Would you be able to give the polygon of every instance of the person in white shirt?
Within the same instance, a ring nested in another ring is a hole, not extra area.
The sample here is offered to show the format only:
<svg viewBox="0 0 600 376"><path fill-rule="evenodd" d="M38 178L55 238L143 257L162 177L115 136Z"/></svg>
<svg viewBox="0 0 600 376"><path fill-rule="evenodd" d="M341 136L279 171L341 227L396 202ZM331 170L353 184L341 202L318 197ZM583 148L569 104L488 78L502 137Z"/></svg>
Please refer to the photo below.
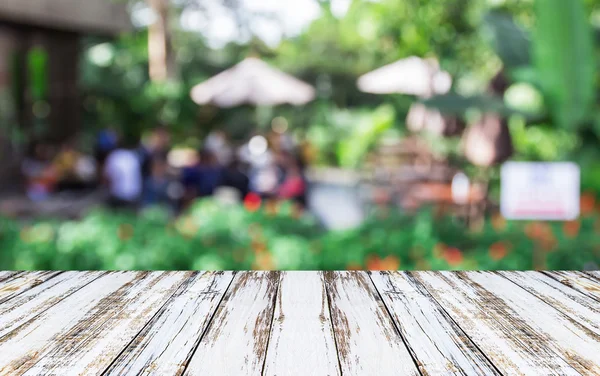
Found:
<svg viewBox="0 0 600 376"><path fill-rule="evenodd" d="M138 143L132 142L126 144L110 153L105 163L104 170L104 176L107 182L110 194L108 204L114 208L119 208L134 209L136 208L142 192L142 182L141 161L139 153L135 149Z"/></svg>

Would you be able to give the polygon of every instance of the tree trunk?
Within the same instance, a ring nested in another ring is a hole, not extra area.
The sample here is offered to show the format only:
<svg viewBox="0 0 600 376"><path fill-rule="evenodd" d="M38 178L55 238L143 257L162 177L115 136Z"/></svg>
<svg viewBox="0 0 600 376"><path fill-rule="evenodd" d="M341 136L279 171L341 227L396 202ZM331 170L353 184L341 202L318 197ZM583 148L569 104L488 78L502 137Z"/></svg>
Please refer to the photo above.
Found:
<svg viewBox="0 0 600 376"><path fill-rule="evenodd" d="M168 20L169 15L168 0L147 0L156 17L154 23L149 26L148 35L149 74L152 81L164 81L175 77L175 65L174 58L171 46L171 41Z"/></svg>

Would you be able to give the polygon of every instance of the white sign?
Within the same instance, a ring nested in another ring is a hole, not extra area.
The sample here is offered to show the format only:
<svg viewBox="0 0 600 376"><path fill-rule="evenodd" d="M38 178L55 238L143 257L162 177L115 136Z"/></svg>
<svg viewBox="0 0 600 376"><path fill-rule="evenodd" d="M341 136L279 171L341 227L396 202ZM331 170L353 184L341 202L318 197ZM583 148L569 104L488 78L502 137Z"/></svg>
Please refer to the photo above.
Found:
<svg viewBox="0 0 600 376"><path fill-rule="evenodd" d="M573 220L579 216L580 192L580 169L576 164L567 162L547 163L525 162L507 162L501 168L501 198L500 207L502 215L507 219L528 220Z"/></svg>

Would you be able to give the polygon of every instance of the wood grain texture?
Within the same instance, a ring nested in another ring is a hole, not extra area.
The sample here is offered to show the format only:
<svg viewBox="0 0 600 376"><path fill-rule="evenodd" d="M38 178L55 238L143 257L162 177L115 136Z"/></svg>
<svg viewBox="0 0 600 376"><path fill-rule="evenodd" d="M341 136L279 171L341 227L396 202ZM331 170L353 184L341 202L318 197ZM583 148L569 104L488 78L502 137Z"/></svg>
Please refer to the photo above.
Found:
<svg viewBox="0 0 600 376"><path fill-rule="evenodd" d="M600 301L600 280L582 272L572 271L557 271L553 272L544 272L544 274L588 296Z"/></svg>
<svg viewBox="0 0 600 376"><path fill-rule="evenodd" d="M331 309L331 313L338 353L343 374L352 375L418 375L419 373L413 360L401 337L394 326L393 322L366 272L325 272L324 275Z"/></svg>
<svg viewBox="0 0 600 376"><path fill-rule="evenodd" d="M592 276L598 279L600 279L600 271L588 271L587 273Z"/></svg>
<svg viewBox="0 0 600 376"><path fill-rule="evenodd" d="M0 289L7 286L16 287L0 305L0 375L234 375L428 375L449 374L472 375L600 375L600 280L591 272L195 272L61 272L53 275L48 272L0 272Z"/></svg>
<svg viewBox="0 0 600 376"><path fill-rule="evenodd" d="M494 367L484 355L431 297L424 287L417 282L411 275L401 272L371 272L371 278L384 301L415 358L419 367L423 374L435 375L443 374L478 375L484 374L489 375L499 374Z"/></svg>
<svg viewBox="0 0 600 376"><path fill-rule="evenodd" d="M212 316L233 278L233 272L198 272L186 281L155 317L135 338L126 349L105 373L107 375L123 375L127 374L144 375L181 375L194 349L198 344Z"/></svg>
<svg viewBox="0 0 600 376"><path fill-rule="evenodd" d="M555 352L580 373L587 375L600 375L600 346L599 337L596 333L566 314L552 307L534 295L522 289L516 289L511 286L511 282L495 273L467 272L467 276L474 286L481 286L494 295L513 310L518 316L538 333L546 339L545 344Z"/></svg>
<svg viewBox="0 0 600 376"><path fill-rule="evenodd" d="M283 272L281 278L275 309L275 314L266 358L264 375L296 375L300 376L321 375L339 375L340 371L330 315L329 306L322 273L310 272Z"/></svg>
<svg viewBox="0 0 600 376"><path fill-rule="evenodd" d="M279 272L244 272L236 275L228 291L218 309L206 333L199 344L185 372L188 375L257 375L262 372L269 338L279 280Z"/></svg>
<svg viewBox="0 0 600 376"><path fill-rule="evenodd" d="M43 283L24 292L18 296L0 305L0 338L4 336L21 325L48 309L65 298L94 280L105 274L105 272L65 272Z"/></svg>
<svg viewBox="0 0 600 376"><path fill-rule="evenodd" d="M91 283L84 289L79 290L45 311L31 320L21 325L0 339L0 375L21 375L55 347L57 340L66 339L85 328L87 320L109 309L114 301L109 298L113 293L127 289L143 274L136 272L116 272L102 276Z"/></svg>
<svg viewBox="0 0 600 376"><path fill-rule="evenodd" d="M487 290L482 286L471 280L467 274L460 272L412 272L411 275L424 286L469 337L486 355L504 375L576 375L580 374L551 348L552 341L544 334L539 332L535 324L520 316L520 313L493 292ZM529 301L534 301L538 298L530 296ZM513 285L510 289L515 290L519 288Z"/></svg>
<svg viewBox="0 0 600 376"><path fill-rule="evenodd" d="M600 336L600 304L595 300L539 272L533 271L527 272L498 272L524 289L568 316L596 334Z"/></svg>
<svg viewBox="0 0 600 376"><path fill-rule="evenodd" d="M86 317L72 329L55 339L52 347L48 347L45 354L24 374L28 375L53 374L57 375L80 374L98 375L103 372L179 287L186 280L191 276L191 272L157 272L155 273L140 273L137 279L133 283L118 290L109 296L94 314Z"/></svg>
<svg viewBox="0 0 600 376"><path fill-rule="evenodd" d="M7 280L18 274L22 273L21 272L15 271L0 271L0 288L2 287L2 283Z"/></svg>
<svg viewBox="0 0 600 376"><path fill-rule="evenodd" d="M0 286L0 304L5 302L27 290L40 284L52 278L61 273L58 271L38 271L34 272L17 274L1 283Z"/></svg>

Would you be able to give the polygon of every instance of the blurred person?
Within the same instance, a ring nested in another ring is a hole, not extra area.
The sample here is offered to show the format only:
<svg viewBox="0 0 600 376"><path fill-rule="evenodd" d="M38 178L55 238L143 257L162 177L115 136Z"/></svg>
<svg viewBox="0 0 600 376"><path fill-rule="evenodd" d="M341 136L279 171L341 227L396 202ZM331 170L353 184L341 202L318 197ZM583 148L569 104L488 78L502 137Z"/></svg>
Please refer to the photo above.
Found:
<svg viewBox="0 0 600 376"><path fill-rule="evenodd" d="M185 189L184 200L186 204L196 198L201 198L211 196L214 192L221 180L222 169L213 153L206 149L201 149L197 163L193 166L182 169L182 183Z"/></svg>
<svg viewBox="0 0 600 376"><path fill-rule="evenodd" d="M113 150L117 148L119 140L117 132L111 127L99 131L96 140L95 150L97 164L102 167L107 157Z"/></svg>
<svg viewBox="0 0 600 376"><path fill-rule="evenodd" d="M155 128L150 135L146 142L142 142L139 149L139 153L141 161L141 172L144 179L145 180L151 176L152 172L152 161L157 157L168 154L170 150L171 135L167 127L162 125Z"/></svg>
<svg viewBox="0 0 600 376"><path fill-rule="evenodd" d="M273 198L277 193L277 188L281 179L280 169L277 163L275 156L269 152L265 152L260 158L256 158L252 161L249 178L250 180L249 185L250 191L259 195L263 199Z"/></svg>
<svg viewBox="0 0 600 376"><path fill-rule="evenodd" d="M227 134L223 131L217 130L219 131L212 131L208 136L205 141L204 145L205 149L209 151L214 154L218 161L222 166L227 166L231 162L233 153L228 141Z"/></svg>
<svg viewBox="0 0 600 376"><path fill-rule="evenodd" d="M56 175L57 182L56 191L66 191L86 189L91 187L96 174L96 164L91 157L87 156L76 148L77 143L74 138L63 144L58 153L52 162L52 167Z"/></svg>
<svg viewBox="0 0 600 376"><path fill-rule="evenodd" d="M47 198L54 188L56 181L56 173L52 167L50 154L50 146L36 142L31 145L27 154L22 163L21 170L26 182L26 190L27 196L32 200L37 201Z"/></svg>
<svg viewBox="0 0 600 376"><path fill-rule="evenodd" d="M241 163L238 158L234 158L225 169L223 169L219 186L224 187L228 187L236 189L240 194L242 198L246 197L249 191L249 187L250 181L248 177L244 172Z"/></svg>
<svg viewBox="0 0 600 376"><path fill-rule="evenodd" d="M303 208L305 208L307 204L307 182L304 175L304 168L302 160L287 152L283 157L283 163L285 171L283 180L277 189L278 198L285 200L291 200L297 203Z"/></svg>
<svg viewBox="0 0 600 376"><path fill-rule="evenodd" d="M130 136L124 138L119 147L109 154L106 160L104 168L104 177L109 189L109 193L108 206L117 209L125 209L136 210L142 191L142 182L141 163L139 155L136 151L137 145L137 141L135 137Z"/></svg>
<svg viewBox="0 0 600 376"><path fill-rule="evenodd" d="M145 207L158 205L172 209L172 200L169 194L169 189L171 182L168 175L168 165L167 156L163 154L164 155L155 156L151 162L151 175L146 179L143 190L142 205Z"/></svg>

